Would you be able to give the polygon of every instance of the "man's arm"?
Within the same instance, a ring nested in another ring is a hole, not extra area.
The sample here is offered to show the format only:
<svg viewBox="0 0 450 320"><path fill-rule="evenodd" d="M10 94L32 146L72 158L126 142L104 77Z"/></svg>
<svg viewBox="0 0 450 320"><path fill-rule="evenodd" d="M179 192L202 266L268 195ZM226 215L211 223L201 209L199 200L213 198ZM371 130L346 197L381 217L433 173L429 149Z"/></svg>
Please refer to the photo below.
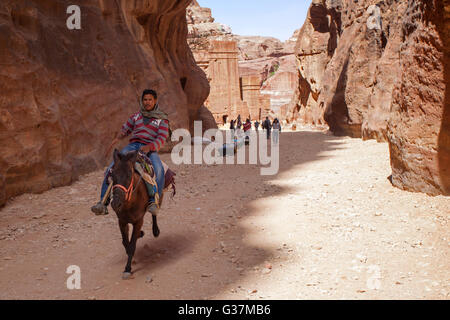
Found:
<svg viewBox="0 0 450 320"><path fill-rule="evenodd" d="M110 145L106 151L104 156L107 157L111 151L112 148L121 140L128 136L132 131L133 130L135 121L134 118L135 115L132 115L123 125L120 131L116 133L114 138Z"/></svg>
<svg viewBox="0 0 450 320"><path fill-rule="evenodd" d="M121 131L117 133L116 132L115 137L108 148L107 149L104 155L105 159L108 156L114 146L121 140L127 136L128 135Z"/></svg>
<svg viewBox="0 0 450 320"><path fill-rule="evenodd" d="M133 131L135 124L135 118L137 114L133 114L123 125L121 130L121 134L118 135L121 136L123 138L129 135Z"/></svg>
<svg viewBox="0 0 450 320"><path fill-rule="evenodd" d="M111 144L111 145L115 145L117 143L121 140L128 136L130 134L127 134L127 133L123 131L120 131L116 133L115 138L114 138L112 143Z"/></svg>
<svg viewBox="0 0 450 320"><path fill-rule="evenodd" d="M165 142L169 134L169 124L168 120L161 120L158 130L156 139L152 142L145 146L141 147L141 150L146 153L150 152L151 151L157 152L161 149Z"/></svg>

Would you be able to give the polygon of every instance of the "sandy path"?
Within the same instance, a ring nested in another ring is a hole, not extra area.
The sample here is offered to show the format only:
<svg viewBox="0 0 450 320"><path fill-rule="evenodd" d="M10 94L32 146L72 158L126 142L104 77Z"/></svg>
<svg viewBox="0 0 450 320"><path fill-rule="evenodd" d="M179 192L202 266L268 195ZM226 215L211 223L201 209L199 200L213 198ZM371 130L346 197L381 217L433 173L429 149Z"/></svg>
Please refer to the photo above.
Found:
<svg viewBox="0 0 450 320"><path fill-rule="evenodd" d="M160 237L155 240L151 235L151 220L149 215L144 226L147 235L138 241L134 264L135 278L127 282L120 279L126 259L114 211L107 217L94 217L88 208L97 200L102 173L98 171L85 176L71 186L54 189L39 195L23 195L11 201L0 212L0 298L77 299L339 299L450 299L450 235L449 228L450 198L405 192L392 187L387 178L390 174L388 146L373 141L336 137L319 132L304 131L295 133L288 132L281 134L281 161L279 174L275 176L260 176L258 165L225 165L221 166L191 165L174 166L177 176L177 194L173 202L166 196L163 212L159 215ZM81 269L81 290L66 289L66 267L77 264ZM166 154L161 157L170 164L170 156Z"/></svg>

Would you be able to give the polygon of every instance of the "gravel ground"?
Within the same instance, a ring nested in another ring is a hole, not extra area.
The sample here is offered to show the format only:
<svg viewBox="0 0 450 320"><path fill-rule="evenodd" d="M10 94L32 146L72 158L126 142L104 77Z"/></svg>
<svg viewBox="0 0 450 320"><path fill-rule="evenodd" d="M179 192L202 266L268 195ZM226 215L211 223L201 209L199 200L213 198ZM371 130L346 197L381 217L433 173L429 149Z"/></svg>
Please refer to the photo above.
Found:
<svg viewBox="0 0 450 320"><path fill-rule="evenodd" d="M158 219L161 235L156 240L151 234L151 220L149 215L144 225L145 237L139 240L133 265L134 279L120 280L127 259L114 212L107 216L95 217L88 208L97 201L103 172L99 171L86 175L70 186L56 188L38 195L26 194L11 200L0 212L0 299L450 299L450 236L448 222L450 210L450 197L411 193L394 188L387 179L390 173L388 144L334 136L322 132L305 130L298 132L282 132L280 139L280 170L276 176L260 176L260 165L172 165L169 153L161 156L177 173L177 194L172 201L167 195ZM66 268L75 264L81 269L81 289L68 290Z"/></svg>

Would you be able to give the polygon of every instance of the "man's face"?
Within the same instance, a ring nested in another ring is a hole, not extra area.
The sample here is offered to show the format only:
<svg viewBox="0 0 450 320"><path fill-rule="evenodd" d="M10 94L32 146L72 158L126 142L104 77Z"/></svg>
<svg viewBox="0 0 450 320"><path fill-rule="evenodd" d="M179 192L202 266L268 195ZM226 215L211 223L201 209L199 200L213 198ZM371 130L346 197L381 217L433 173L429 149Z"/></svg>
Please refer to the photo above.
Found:
<svg viewBox="0 0 450 320"><path fill-rule="evenodd" d="M143 104L144 108L148 111L151 111L154 107L156 105L157 99L154 98L152 94L145 94L143 100Z"/></svg>

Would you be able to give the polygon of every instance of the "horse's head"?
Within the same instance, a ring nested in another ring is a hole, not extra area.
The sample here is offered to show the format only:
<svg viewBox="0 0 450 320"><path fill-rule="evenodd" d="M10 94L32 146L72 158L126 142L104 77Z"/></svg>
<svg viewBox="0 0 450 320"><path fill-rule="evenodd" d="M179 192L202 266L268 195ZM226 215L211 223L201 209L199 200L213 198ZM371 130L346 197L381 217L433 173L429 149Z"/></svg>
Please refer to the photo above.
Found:
<svg viewBox="0 0 450 320"><path fill-rule="evenodd" d="M125 155L121 153L116 149L114 151L114 163L111 174L113 182L113 200L111 203L112 208L118 213L124 205L128 202L131 197L133 181L134 164L135 164L138 152L139 151L133 151L126 154Z"/></svg>

